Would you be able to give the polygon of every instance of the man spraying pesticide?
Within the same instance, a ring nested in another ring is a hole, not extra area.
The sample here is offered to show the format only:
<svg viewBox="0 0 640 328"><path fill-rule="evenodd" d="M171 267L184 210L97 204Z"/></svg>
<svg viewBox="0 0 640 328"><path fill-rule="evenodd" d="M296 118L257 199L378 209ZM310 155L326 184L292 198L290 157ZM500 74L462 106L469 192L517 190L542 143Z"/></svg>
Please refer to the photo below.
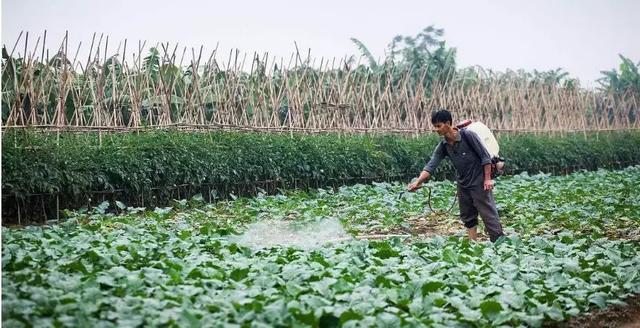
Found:
<svg viewBox="0 0 640 328"><path fill-rule="evenodd" d="M486 126L480 122L472 123L466 122L457 126L452 126L452 114L446 110L440 110L432 113L431 120L435 131L443 138L437 145L431 158L417 179L408 185L407 190L414 191L421 188L422 184L432 176L443 157L449 157L457 173L457 192L460 211L460 218L467 229L469 239L476 240L477 234L478 215L480 215L492 242L497 241L499 237L503 236L503 232L492 191L494 185L492 174L501 172L503 164L497 156L497 143ZM475 129L485 136L487 132L490 137L481 139ZM493 150L494 154L489 153L488 148Z"/></svg>

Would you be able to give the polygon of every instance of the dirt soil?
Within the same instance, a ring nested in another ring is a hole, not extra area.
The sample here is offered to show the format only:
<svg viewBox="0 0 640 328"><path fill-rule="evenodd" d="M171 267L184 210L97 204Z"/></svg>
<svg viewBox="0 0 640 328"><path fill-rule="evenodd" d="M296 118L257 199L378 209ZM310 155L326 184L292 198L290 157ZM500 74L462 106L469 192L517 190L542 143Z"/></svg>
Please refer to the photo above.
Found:
<svg viewBox="0 0 640 328"><path fill-rule="evenodd" d="M466 236L466 229L462 223L457 217L450 215L445 215L430 214L420 216L412 217L406 220L406 224L383 230L377 230L367 231L368 234L404 234L411 235L413 239L420 239L429 238L437 236L450 236L455 235ZM486 241L490 239L481 231L478 231L478 241Z"/></svg>
<svg viewBox="0 0 640 328"><path fill-rule="evenodd" d="M572 328L576 328L580 327L591 328L601 327L608 328L640 328L640 294L626 298L627 305L621 305L611 306L604 309L596 309L588 313L574 317L565 322L545 324L545 327Z"/></svg>

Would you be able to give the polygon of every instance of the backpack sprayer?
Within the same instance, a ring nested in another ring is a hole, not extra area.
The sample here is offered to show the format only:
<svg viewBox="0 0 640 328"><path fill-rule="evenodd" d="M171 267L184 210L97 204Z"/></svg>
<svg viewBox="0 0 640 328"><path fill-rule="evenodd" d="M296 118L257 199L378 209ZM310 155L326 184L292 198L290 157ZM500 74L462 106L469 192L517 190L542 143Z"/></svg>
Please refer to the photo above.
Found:
<svg viewBox="0 0 640 328"><path fill-rule="evenodd" d="M505 159L499 156L499 145L492 131L484 124L482 122L474 121L468 119L455 125L459 130L464 129L474 132L479 138L481 143L491 157L491 177L492 179L500 175L504 174Z"/></svg>

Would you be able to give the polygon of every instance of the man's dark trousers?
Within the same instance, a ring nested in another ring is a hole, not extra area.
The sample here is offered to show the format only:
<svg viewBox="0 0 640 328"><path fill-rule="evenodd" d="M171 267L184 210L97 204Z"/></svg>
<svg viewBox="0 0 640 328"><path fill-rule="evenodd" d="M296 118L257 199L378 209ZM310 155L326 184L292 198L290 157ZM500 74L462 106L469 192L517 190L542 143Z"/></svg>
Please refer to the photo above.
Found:
<svg viewBox="0 0 640 328"><path fill-rule="evenodd" d="M499 219L494 197L492 191L485 191L482 185L477 185L465 188L458 185L458 193L460 213L460 217L466 228L474 228L478 223L478 213L482 219L491 241L494 242L501 236L503 236L503 231Z"/></svg>

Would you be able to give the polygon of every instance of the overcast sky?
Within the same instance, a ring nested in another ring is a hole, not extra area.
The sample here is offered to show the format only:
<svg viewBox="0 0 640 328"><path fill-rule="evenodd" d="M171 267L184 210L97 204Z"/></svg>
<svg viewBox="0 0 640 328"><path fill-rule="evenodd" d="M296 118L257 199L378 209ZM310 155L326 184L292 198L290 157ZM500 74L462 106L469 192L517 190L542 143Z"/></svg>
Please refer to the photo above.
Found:
<svg viewBox="0 0 640 328"><path fill-rule="evenodd" d="M2 0L2 43L11 49L21 30L30 32L30 45L34 46L38 35L47 29L47 44L56 49L68 29L70 36L69 48L74 50L81 40L84 52L88 51L93 32L108 34L114 49L121 40L128 39L128 49L139 40L148 40L148 45L163 42L198 48L204 44L207 55L218 43L221 54L235 48L248 53L258 52L288 59L295 50L294 40L305 54L308 48L319 63L320 58L339 58L359 52L349 38L354 37L362 41L377 58L383 58L385 48L395 35L415 35L431 24L446 31L444 37L449 46L457 48L457 60L460 67L476 65L503 71L507 69L547 70L560 67L581 80L583 86L593 85L593 81L600 77L600 71L615 68L620 64L619 52L636 62L640 61L640 0L562 0L523 1L515 0L481 1L410 0L377 1L318 0L314 1L288 0L254 1L233 0L217 1L176 0L172 1L132 0Z"/></svg>

